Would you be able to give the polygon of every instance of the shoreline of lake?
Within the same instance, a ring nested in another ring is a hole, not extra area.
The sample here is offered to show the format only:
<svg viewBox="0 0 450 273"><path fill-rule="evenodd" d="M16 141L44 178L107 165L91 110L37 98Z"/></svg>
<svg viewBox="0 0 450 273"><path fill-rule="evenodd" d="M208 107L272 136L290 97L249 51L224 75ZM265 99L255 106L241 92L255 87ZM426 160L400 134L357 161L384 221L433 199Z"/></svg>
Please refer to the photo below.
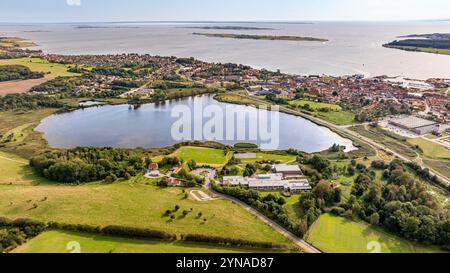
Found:
<svg viewBox="0 0 450 273"><path fill-rule="evenodd" d="M171 146L186 141L214 141L226 145L232 145L242 142L255 144L261 147L261 140L236 139L232 140L200 139L194 139L172 140L168 124L173 125L174 120L170 118L170 110L177 105L192 107L194 102L199 100L205 105L219 106L223 109L230 104L217 101L210 96L196 96L157 104L155 103L143 104L140 108L131 110L128 104L112 105L101 105L95 108L90 107L69 112L52 115L42 120L40 124L34 130L43 133L43 137L51 148L70 148L86 146L124 148L158 148ZM351 140L343 137L326 127L322 126L302 117L280 112L280 126L279 147L267 150L286 150L292 148L310 153L324 151L330 148L334 143L345 146L348 152L356 149ZM249 106L236 105L238 111L248 111L247 106L256 109L260 115L259 109ZM203 117L203 124L208 120ZM246 127L247 132L249 128L248 121Z"/></svg>

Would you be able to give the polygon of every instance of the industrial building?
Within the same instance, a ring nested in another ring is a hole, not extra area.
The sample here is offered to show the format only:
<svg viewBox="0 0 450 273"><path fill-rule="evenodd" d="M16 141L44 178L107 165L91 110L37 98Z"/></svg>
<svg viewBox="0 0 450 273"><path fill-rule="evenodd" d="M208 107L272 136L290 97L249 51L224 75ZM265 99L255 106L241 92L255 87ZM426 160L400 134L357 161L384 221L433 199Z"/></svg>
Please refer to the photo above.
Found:
<svg viewBox="0 0 450 273"><path fill-rule="evenodd" d="M294 165L275 165L274 168L275 173L263 174L257 175L254 177L230 176L224 176L220 185L234 187L247 187L253 190L267 191L276 190L292 193L296 193L308 191L312 189L307 179L293 179L293 177L298 177L303 175L299 167Z"/></svg>
<svg viewBox="0 0 450 273"><path fill-rule="evenodd" d="M405 129L418 135L423 135L439 131L441 125L437 122L424 119L413 116L408 116L406 117L388 120L390 124L400 128Z"/></svg>
<svg viewBox="0 0 450 273"><path fill-rule="evenodd" d="M303 174L301 170L298 165L275 165L273 169L275 173L280 173L285 177L294 177L303 176Z"/></svg>

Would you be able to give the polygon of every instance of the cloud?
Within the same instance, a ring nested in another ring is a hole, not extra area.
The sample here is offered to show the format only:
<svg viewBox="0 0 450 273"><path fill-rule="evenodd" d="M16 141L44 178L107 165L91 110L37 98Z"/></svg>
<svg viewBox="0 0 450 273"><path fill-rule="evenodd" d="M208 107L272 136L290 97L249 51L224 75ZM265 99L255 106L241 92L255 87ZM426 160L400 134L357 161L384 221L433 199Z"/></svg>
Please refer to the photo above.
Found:
<svg viewBox="0 0 450 273"><path fill-rule="evenodd" d="M81 0L66 0L67 5L72 6L81 6Z"/></svg>

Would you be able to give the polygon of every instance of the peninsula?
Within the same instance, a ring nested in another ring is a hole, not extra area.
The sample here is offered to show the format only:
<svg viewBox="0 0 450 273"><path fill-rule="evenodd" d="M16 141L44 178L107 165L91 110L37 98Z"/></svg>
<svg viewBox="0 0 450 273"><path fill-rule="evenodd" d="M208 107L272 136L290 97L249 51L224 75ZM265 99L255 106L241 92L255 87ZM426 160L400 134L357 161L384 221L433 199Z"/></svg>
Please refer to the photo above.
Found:
<svg viewBox="0 0 450 273"><path fill-rule="evenodd" d="M202 26L198 27L183 27L181 28L191 29L195 29L214 30L275 30L272 28L252 27L236 26L235 26Z"/></svg>
<svg viewBox="0 0 450 273"><path fill-rule="evenodd" d="M450 55L450 34L432 33L434 34L416 34L397 37L403 40L396 40L392 42L383 45L384 47L389 48L401 49L401 50L421 52L439 54Z"/></svg>
<svg viewBox="0 0 450 273"><path fill-rule="evenodd" d="M326 42L329 40L325 39L311 37L293 36L285 36L263 35L256 35L240 34L236 34L214 33L198 33L194 32L193 35L197 35L209 37L220 38L244 39L259 40L269 40L292 41L296 41L319 42Z"/></svg>

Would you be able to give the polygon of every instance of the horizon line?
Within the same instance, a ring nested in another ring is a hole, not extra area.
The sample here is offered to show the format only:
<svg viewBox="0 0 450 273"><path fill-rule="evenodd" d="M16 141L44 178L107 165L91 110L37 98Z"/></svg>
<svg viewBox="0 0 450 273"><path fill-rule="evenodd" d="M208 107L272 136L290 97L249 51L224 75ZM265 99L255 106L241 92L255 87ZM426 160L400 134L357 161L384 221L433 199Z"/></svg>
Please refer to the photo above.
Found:
<svg viewBox="0 0 450 273"><path fill-rule="evenodd" d="M0 21L0 24L85 24L92 23L90 24L101 23L117 24L126 23L136 23L134 24L143 23L261 23L284 24L305 24L317 22L445 22L450 21L450 17L449 19L406 19L394 20L396 19L388 20L349 20L327 19L303 20L235 20L122 20L112 21L108 20L102 21L88 21L90 20L82 21L28 21Z"/></svg>

